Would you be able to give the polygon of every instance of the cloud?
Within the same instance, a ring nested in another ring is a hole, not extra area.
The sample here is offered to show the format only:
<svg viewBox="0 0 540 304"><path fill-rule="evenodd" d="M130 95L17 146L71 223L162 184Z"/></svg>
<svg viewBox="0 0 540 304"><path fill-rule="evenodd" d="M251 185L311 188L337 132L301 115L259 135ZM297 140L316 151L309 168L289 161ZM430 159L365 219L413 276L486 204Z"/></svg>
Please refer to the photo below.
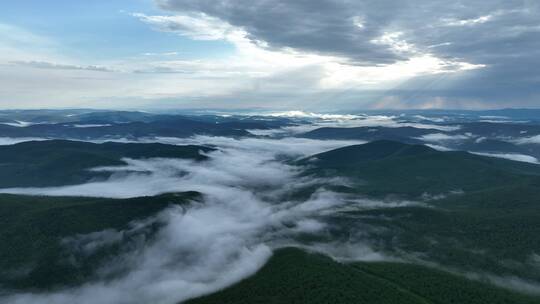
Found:
<svg viewBox="0 0 540 304"><path fill-rule="evenodd" d="M66 64L55 63L51 62L39 61L11 61L10 64L29 67L43 69L73 70L91 71L100 72L113 72L116 71L108 67L92 65L86 66Z"/></svg>
<svg viewBox="0 0 540 304"><path fill-rule="evenodd" d="M459 29L453 29L447 25L462 25L485 24L495 18L513 18L521 13L517 4L500 1L489 5L479 1L468 2L464 5L456 5L437 2L421 1L414 4L405 2L399 4L389 1L359 1L353 2L317 1L294 3L286 1L258 1L254 3L247 1L223 1L218 5L211 1L177 0L155 0L160 7L180 15L191 15L215 18L234 27L243 29L253 41L262 41L275 48L290 48L309 52L348 58L356 62L366 64L387 64L407 60L411 54L436 44L443 48L455 43L464 44L456 38L437 43L418 43L425 41L412 42L420 31L429 38L436 40L430 33L441 31L436 25L446 25L446 32L458 33ZM472 17L471 12L481 15ZM278 25L273 20L281 20ZM417 10L418 5L425 9Z"/></svg>
<svg viewBox="0 0 540 304"><path fill-rule="evenodd" d="M411 206L428 208L430 206L422 202L403 200L390 199L378 200L367 198L349 198L347 204L343 206L339 206L333 211L342 212L347 212L364 210L377 209L405 207L411 207ZM423 199L427 199L424 196Z"/></svg>
<svg viewBox="0 0 540 304"><path fill-rule="evenodd" d="M275 117L299 118L317 118L325 120L349 120L359 118L361 117L359 115L343 114L322 114L310 112L298 111L291 111L279 112L267 114L268 116Z"/></svg>
<svg viewBox="0 0 540 304"><path fill-rule="evenodd" d="M284 156L298 158L353 144L360 143L356 141L332 140L326 141L298 138L272 139L259 139L253 138L235 139L226 137L197 136L193 138L170 138L142 139L137 142L159 142L169 144L197 144L217 146L222 149L208 154L212 159L203 163L180 159L147 159L143 160L125 159L126 165L122 166L93 168L93 170L111 172L115 173L109 180L69 186L38 188L22 188L0 189L0 193L27 194L58 196L82 196L124 198L156 195L169 192L196 191L204 192L216 190L214 185L225 185L229 187L252 187L259 186L272 187L285 184L294 184L296 168L281 164L275 160L275 156ZM298 184L303 185L302 180L295 180ZM185 172L192 173L185 176ZM182 179L177 175L183 175Z"/></svg>
<svg viewBox="0 0 540 304"><path fill-rule="evenodd" d="M193 73L192 71L179 69L173 67L159 66L154 66L148 68L134 70L133 73L146 74L188 74Z"/></svg>
<svg viewBox="0 0 540 304"><path fill-rule="evenodd" d="M488 108L526 106L534 106L540 93L537 89L540 76L528 67L536 65L539 27L539 6L531 2L513 1L461 1L450 3L428 1L395 3L390 1L359 1L353 2L317 1L294 3L287 1L247 1L223 1L218 5L211 1L175 0L155 0L161 7L175 15L214 18L244 32L247 40L253 44L270 51L291 49L304 54L315 54L340 58L339 64L331 63L324 67L327 76L320 82L323 90L348 88L341 98L334 98L332 102L345 105L348 98L355 100L355 106L402 108ZM290 92L292 98L314 99L316 94L296 97ZM396 102L382 103L384 97L394 97ZM370 95L369 89L379 90L375 100ZM381 86L375 88L367 86L369 79ZM381 79L381 75L394 77L390 81ZM273 20L281 20L278 26ZM365 65L364 70L356 65Z"/></svg>
<svg viewBox="0 0 540 304"><path fill-rule="evenodd" d="M10 24L0 23L0 55L0 62L4 62L18 60L26 60L29 58L52 58L57 57L57 53L53 50L57 47L57 43L49 37L37 34L29 30L22 27Z"/></svg>
<svg viewBox="0 0 540 304"><path fill-rule="evenodd" d="M449 19L443 20L444 25L451 26L471 26L485 23L489 21L493 18L493 15L484 15L486 16L481 16L476 18L468 19L454 20L456 19Z"/></svg>
<svg viewBox="0 0 540 304"><path fill-rule="evenodd" d="M517 290L526 294L540 295L540 286L538 283L522 279L518 277L514 276L500 276L491 274L483 273L466 273L456 272L459 274L464 275L470 279L482 281L487 281L502 288Z"/></svg>
<svg viewBox="0 0 540 304"><path fill-rule="evenodd" d="M171 16L151 16L140 13L134 13L133 16L144 22L156 27L158 30L179 33L190 37L197 40L223 40L227 39L229 35L241 35L241 33L237 33L235 28L217 18L208 16L200 13L195 16L187 16L183 15Z"/></svg>
<svg viewBox="0 0 540 304"><path fill-rule="evenodd" d="M121 254L98 272L102 277L126 269L129 273L110 281L105 279L93 281L76 288L66 289L48 293L32 293L18 294L2 299L7 302L16 304L37 303L102 303L106 304L119 303L176 303L223 288L253 273L261 267L271 255L271 251L267 246L254 243L258 225L254 222L245 223L240 217L243 213L234 215L235 210L241 212L241 208L231 209L231 205L194 209L185 214L179 207L167 209L156 216L153 221L162 221L168 223L154 237L155 241L146 243L132 251ZM101 238L107 238L106 242L113 242L121 237L110 232L103 232ZM90 236L80 236L77 241L83 242ZM128 232L115 232L121 235ZM72 245L77 240L71 240Z"/></svg>
<svg viewBox="0 0 540 304"><path fill-rule="evenodd" d="M471 153L483 156L500 158L507 159L515 161L531 163L536 164L540 164L539 160L536 158L532 156L522 154L514 153L487 153L475 152L471 152Z"/></svg>
<svg viewBox="0 0 540 304"><path fill-rule="evenodd" d="M41 141L46 140L48 139L42 138L22 137L17 138L5 137L0 137L0 146L7 145L12 145L23 142L34 141Z"/></svg>
<svg viewBox="0 0 540 304"><path fill-rule="evenodd" d="M412 127L422 129L431 129L449 132L458 130L462 127L458 125L444 125L420 123L405 121L401 120L399 116L357 114L358 115L344 114L320 114L311 112L295 111L287 111L283 112L263 113L254 113L254 115L277 117L298 118L303 120L296 125L283 127L278 129L247 130L255 135L264 135L268 136L277 135L292 135L307 132L324 127L346 128L361 127L385 127L389 128ZM309 123L304 122L307 120Z"/></svg>
<svg viewBox="0 0 540 304"><path fill-rule="evenodd" d="M89 128L104 127L113 126L110 124L73 124L72 127L77 128Z"/></svg>
<svg viewBox="0 0 540 304"><path fill-rule="evenodd" d="M471 137L467 135L460 135L458 134L454 135L450 135L442 133L433 133L431 134L427 134L420 137L418 139L428 142L433 142L438 143L442 142L461 141L470 139Z"/></svg>
<svg viewBox="0 0 540 304"><path fill-rule="evenodd" d="M386 1L319 1L292 3L288 1L268 2L224 1L217 5L211 1L173 0L155 0L162 9L161 14L136 13L131 15L158 31L177 34L194 40L219 41L232 45L235 52L217 56L188 59L150 52L136 60L129 58L115 63L113 69L107 64L65 64L78 61L67 58L37 57L12 58L7 62L18 61L32 62L44 70L58 69L54 74L33 72L30 76L21 66L0 78L9 90L0 93L0 99L11 100L17 105L36 106L38 97L48 96L46 103L86 107L108 107L112 105L134 107L220 107L231 102L237 107L298 107L303 109L414 108L438 108L443 107L466 108L494 107L516 103L534 105L535 95L534 77L507 77L508 70L522 75L535 57L521 51L520 58L509 57L518 50L505 51L517 43L498 36L500 47L466 46L480 39L494 45L491 26L497 29L508 28L505 24L514 23L520 25L512 33L520 38L527 35L527 50L536 49L530 32L534 30L534 7L527 13L516 4L512 10L502 1L489 5L479 2L453 5L421 1L419 5L427 10L419 10L408 2L397 4ZM487 22L471 27L479 39L455 26L444 26L440 20L483 20L481 16L495 16ZM93 75L94 80L74 72L105 69L134 72L111 76ZM493 90L493 85L500 76L503 84L512 87L516 83L529 89ZM505 50L504 58L492 59L498 55L493 50ZM484 85L472 85L477 81Z"/></svg>
<svg viewBox="0 0 540 304"><path fill-rule="evenodd" d="M303 29L300 23L298 30L275 31L274 27L264 29L276 35L262 37L254 33L258 29L235 21L232 15L238 14L258 24L257 20L266 20L269 16L247 8L254 5L227 1L221 4L224 10L215 11L213 3L185 1L157 1L174 15L149 15L138 13L132 15L157 30L174 33L197 40L219 40L231 43L237 52L225 60L198 60L192 63L195 69L185 68L186 62L165 61L151 63L148 67L133 69L138 74L192 74L186 77L209 77L205 80L227 79L233 83L221 82L213 91L212 96L193 96L207 90L186 93L178 91L169 93L171 98L182 96L196 99L199 106L203 100L215 106L230 101L245 107L262 105L279 99L284 108L295 102L305 107L318 108L323 91L330 93L333 104L340 103L349 98L366 107L372 107L377 100L368 97L356 98L367 90L375 90L382 94L388 89L407 79L425 75L454 74L484 68L483 64L469 62L448 56L441 57L409 41L406 32L381 29L376 23L370 24L360 14L331 21L346 24L343 30L350 28L361 32L354 35L345 32L323 35L325 28L315 29L320 24L317 19L309 20L310 28ZM351 43L322 43L316 46L337 48L332 51L294 45L294 41L306 41L312 39L353 39L360 49L350 52L342 48L353 47ZM301 3L279 13L280 20L294 27L304 19L288 15L306 8L305 14L316 13L321 4L308 5ZM275 6L289 7L291 3L270 4L264 1L255 4L271 15ZM301 39L291 40L291 44L275 44L278 35L300 35ZM328 2L329 9L340 6L338 12L345 13L353 12L356 7ZM378 57L371 62L369 55L362 56L362 51L389 54L393 59ZM271 19L260 25L274 24ZM362 20L363 28L357 25ZM322 27L330 24L322 22ZM225 85L224 91L219 89Z"/></svg>
<svg viewBox="0 0 540 304"><path fill-rule="evenodd" d="M72 255L70 261L85 258L91 258L106 247L129 244L121 252L107 259L96 272L92 280L80 286L61 288L45 292L3 294L0 301L19 304L46 303L155 303L172 304L222 289L256 272L269 258L273 249L281 246L292 245L322 252L342 261L371 261L392 260L392 258L378 251L369 243L367 227L352 229L346 238L333 238L330 231L336 221L327 220L351 211L411 206L428 207L425 202L406 201L389 198L380 200L327 190L329 185L345 185L349 181L338 179L319 179L299 176L302 169L289 164L285 160L301 157L352 144L352 141L327 141L296 138L250 138L238 139L222 137L197 136L190 138L146 138L139 142L160 142L170 144L187 144L214 145L220 149L208 153L209 159L203 162L175 159L125 159L126 165L94 168L93 170L112 172L112 176L106 181L64 187L4 189L0 192L49 195L77 195L122 198L182 191L200 191L204 199L189 206L171 206L150 218L133 222L123 230L108 229L92 233L67 237L61 242ZM300 241L305 234L315 234L321 237L329 236L328 240L308 243ZM310 191L307 197L293 199L289 194ZM151 238L147 233L148 227L161 227ZM434 199L439 197L426 195L424 199Z"/></svg>
<svg viewBox="0 0 540 304"><path fill-rule="evenodd" d="M159 141L182 143L195 141L201 144L211 143L219 146L220 150L208 153L209 160L201 163L170 159L125 160L127 165L121 166L94 168L99 171L109 171L115 173L108 181L63 187L5 190L1 192L53 195L72 195L118 197L130 197L189 190L200 191L204 196L203 201L186 208L172 206L145 220L131 223L125 230L107 230L69 237L63 240L63 245L70 249L75 258L90 257L102 248L128 241L157 223L162 227L153 238L142 237L146 241L134 243L135 248L120 253L98 270L96 279L80 286L48 292L12 294L1 299L11 303L117 303L175 303L221 289L252 274L264 264L271 254L271 248L280 240L294 238L296 234L317 233L325 229L326 223L320 219L320 215L347 204L347 197L321 188L305 199L299 201L286 199L290 193L319 183L327 185L340 181L320 180L296 176L300 169L278 161L279 155L294 157L341 146L346 142L296 139L276 140L254 139L240 139L201 136L190 139L164 139ZM371 202L372 207L392 207ZM115 280L105 280L111 276L115 276ZM356 258L363 255L356 252Z"/></svg>
<svg viewBox="0 0 540 304"><path fill-rule="evenodd" d="M526 137L513 140L513 142L517 143L518 144L540 144L540 135L535 135L537 136Z"/></svg>
<svg viewBox="0 0 540 304"><path fill-rule="evenodd" d="M247 153L256 153L270 159L276 155L285 155L289 157L303 157L350 145L365 143L365 141L349 140L316 140L312 139L288 137L282 138L248 138L236 139L228 137L195 136L195 137L185 139L175 138L164 138L148 139L149 141L156 140L163 143L174 144L192 144L215 145L219 147Z"/></svg>
<svg viewBox="0 0 540 304"><path fill-rule="evenodd" d="M447 147L439 145L431 144L427 144L425 145L433 149L444 152L453 151L453 150Z"/></svg>
<svg viewBox="0 0 540 304"><path fill-rule="evenodd" d="M5 122L1 123L0 124L12 126L17 127L25 127L30 126L35 124L37 123L22 121L18 120L14 122L8 122L10 123Z"/></svg>
<svg viewBox="0 0 540 304"><path fill-rule="evenodd" d="M179 52L166 52L160 53L146 52L148 53L143 53L144 56L176 56L180 54Z"/></svg>
<svg viewBox="0 0 540 304"><path fill-rule="evenodd" d="M399 116L354 114L325 114L313 112L296 111L274 112L254 112L234 113L238 115L268 117L262 119L275 119L281 117L291 118L294 123L288 126L274 129L253 129L247 130L254 135L272 137L267 139L252 139L246 138L239 140L223 137L210 138L202 136L185 139L160 137L156 138L139 138L139 142L152 142L157 140L171 144L196 144L202 141L210 144L214 141L220 145L233 146L240 149L242 145L255 149L260 149L261 142L269 146L272 152L285 150L294 151L304 151L304 156L316 153L321 146L329 149L336 146L343 146L351 144L360 144L366 142L361 140L351 141L336 140L318 141L309 139L284 137L288 135L292 136L311 131L318 128L325 127L347 128L358 127L386 127L390 128L409 127L438 130L445 132L460 130L460 125L443 125L411 122L403 119ZM80 128L87 128L105 126L107 124L74 124L73 127ZM31 140L22 138L13 139L13 143ZM128 143L128 139L107 139ZM12 139L5 138L6 143Z"/></svg>
<svg viewBox="0 0 540 304"><path fill-rule="evenodd" d="M157 1L162 8L184 14L201 14L221 20L248 33L251 40L270 44L269 47L282 48L290 48L333 56L356 53L356 61L366 63L391 63L400 58L388 48L373 48L369 41L378 35L377 29L373 29L367 21L362 22L363 27L359 27L359 16L346 5L334 2L325 1L293 3L285 1L274 2L260 1L255 3L242 1L224 1L217 5L210 1ZM277 24L275 20L281 20Z"/></svg>
<svg viewBox="0 0 540 304"><path fill-rule="evenodd" d="M344 262L351 262L362 261L367 262L396 261L397 259L388 256L378 251L374 251L372 247L364 243L351 241L343 243L339 242L329 243L321 243L305 246L302 248L310 249L316 252L321 252L338 260Z"/></svg>
<svg viewBox="0 0 540 304"><path fill-rule="evenodd" d="M420 120L425 120L434 122L441 123L445 122L446 120L445 118L433 117L429 117L421 115L414 115L414 118L416 118Z"/></svg>
<svg viewBox="0 0 540 304"><path fill-rule="evenodd" d="M367 108L372 109L447 108L474 109L512 107L538 107L540 77L537 60L539 56L540 9L533 1L465 1L449 2L420 0L403 2L366 0L358 1L245 1L172 0L154 0L161 9L160 14L136 13L131 15L157 31L177 34L192 40L213 41L232 46L232 50L220 56L178 56L171 52L148 52L144 55L115 60L105 59L98 63L79 62L80 58L67 58L64 46L50 37L43 37L27 29L7 24L0 24L0 65L0 81L5 89L0 92L3 107L122 107L137 108L220 107L231 104L239 108L258 107L282 109L299 108L313 111ZM127 73L96 73L106 71L122 71Z"/></svg>

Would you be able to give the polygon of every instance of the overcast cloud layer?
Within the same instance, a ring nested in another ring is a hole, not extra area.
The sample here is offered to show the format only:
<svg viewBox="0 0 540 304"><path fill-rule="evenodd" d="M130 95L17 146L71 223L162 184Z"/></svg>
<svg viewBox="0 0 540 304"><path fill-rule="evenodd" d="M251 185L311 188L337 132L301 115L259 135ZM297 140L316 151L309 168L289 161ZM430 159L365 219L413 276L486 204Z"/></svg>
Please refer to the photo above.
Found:
<svg viewBox="0 0 540 304"><path fill-rule="evenodd" d="M120 2L116 12L93 12L71 31L56 32L48 28L61 27L69 18L48 18L48 12L63 9L51 7L35 18L45 18L46 27L33 28L29 19L18 18L19 24L0 24L0 79L5 85L0 94L0 108L64 106L150 108L195 107L243 108L250 107L321 110L380 108L471 108L538 107L540 75L538 66L540 51L540 3L532 0L457 1L321 0L308 1L262 0L253 1L155 0L152 7L133 7L132 3ZM106 47L116 50L110 54L97 47L104 44L84 30L106 13L122 26L110 24L126 31L113 33L119 37L145 35L141 40L124 46L113 36L107 40ZM63 42L71 36L84 38L93 47L81 48L70 44L70 50ZM190 54L177 47L163 48L168 44L137 43L156 39L191 48ZM131 46L131 52L122 51ZM82 11L86 4L79 4Z"/></svg>
<svg viewBox="0 0 540 304"><path fill-rule="evenodd" d="M213 1L170 0L157 0L161 7L180 13L204 14L218 19L245 30L252 41L265 41L269 48L288 48L313 53L341 57L351 65L378 65L404 62L416 57L428 55L448 61L443 70L456 71L465 63L482 66L481 70L465 75L458 74L447 77L426 73L389 90L388 94L397 89L420 91L407 93L413 96L396 91L397 96L411 98L399 102L398 106L418 106L441 93L438 103L426 105L458 107L466 105L461 103L468 99L509 106L514 102L533 106L537 102L539 74L531 70L531 66L537 66L540 46L540 32L539 3L534 1L379 1L325 1L221 1L218 5Z"/></svg>

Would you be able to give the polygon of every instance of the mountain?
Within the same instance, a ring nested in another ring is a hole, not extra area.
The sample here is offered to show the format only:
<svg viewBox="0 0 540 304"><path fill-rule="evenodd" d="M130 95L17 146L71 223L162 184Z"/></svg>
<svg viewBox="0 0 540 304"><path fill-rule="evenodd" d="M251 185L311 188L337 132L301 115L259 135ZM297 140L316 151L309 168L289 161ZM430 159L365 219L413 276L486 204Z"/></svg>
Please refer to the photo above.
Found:
<svg viewBox="0 0 540 304"><path fill-rule="evenodd" d="M516 120L539 120L540 114L540 109L536 108L528 108L530 109L524 108L521 109L517 108L506 108L508 109L486 110L482 111L478 111L472 112L479 115L480 117L485 116L500 116L505 117L509 119Z"/></svg>
<svg viewBox="0 0 540 304"><path fill-rule="evenodd" d="M299 137L315 139L335 139L372 141L381 140L389 140L412 144L432 144L446 149L484 153L499 153L521 154L540 158L540 145L531 143L527 144L521 141L525 138L540 135L540 128L539 124L523 123L499 123L472 121L468 121L457 124L439 124L439 128L451 127L457 130L429 128L409 126L401 127L352 127L348 128L328 127L323 127L298 135Z"/></svg>
<svg viewBox="0 0 540 304"><path fill-rule="evenodd" d="M32 137L62 139L77 139L82 140L116 138L125 138L134 139L142 137L188 137L196 135L225 136L238 137L252 135L246 130L253 129L261 129L278 128L291 124L292 120L281 118L266 118L255 116L233 116L205 115L197 116L191 115L157 114L143 112L115 111L54 111L41 113L33 111L0 111L0 137Z"/></svg>
<svg viewBox="0 0 540 304"><path fill-rule="evenodd" d="M540 219L540 166L531 164L475 155L464 152L442 152L420 145L411 145L389 141L376 141L367 144L350 146L322 153L300 160L300 164L309 168L306 173L324 177L342 176L348 179L339 190L367 197L377 197L390 203L403 197L410 202L391 208L366 209L354 208L342 212L343 217L336 216L332 221L331 240L346 237L353 231L364 231L364 239L378 250L394 254L414 261L416 257L402 253L407 252L419 253L421 257L451 268L457 268L472 272L478 269L503 277L515 276L535 281L540 279L537 269L529 264L535 253L540 251L540 227L536 224ZM511 260L516 262L507 265L499 261ZM372 231L365 227L379 227Z"/></svg>
<svg viewBox="0 0 540 304"><path fill-rule="evenodd" d="M534 181L540 180L540 166L501 159L481 156L459 151L441 152L422 145L412 145L391 141L375 141L362 145L354 145L322 153L300 160L298 164L310 167L305 174L312 174L324 176L339 175L363 182L357 184L353 190L363 192L370 195L386 195L390 193L412 197L417 197L425 193L439 193L451 191L468 191L506 185L510 183Z"/></svg>
<svg viewBox="0 0 540 304"><path fill-rule="evenodd" d="M141 122L147 122L154 121L157 115L149 113L136 111L91 111L93 112L84 113L76 115L69 116L72 121L81 122L98 121L102 121L112 123L116 123Z"/></svg>
<svg viewBox="0 0 540 304"><path fill-rule="evenodd" d="M234 136L245 136L250 134L246 131L238 128L238 125L220 124L201 122L183 118L176 118L172 120L141 122L113 123L107 123L101 120L93 120L83 123L37 124L24 127L19 127L0 124L0 137L32 137L66 139L92 139L115 138L134 138L159 136L168 137L187 137L195 135Z"/></svg>
<svg viewBox="0 0 540 304"><path fill-rule="evenodd" d="M4 299L57 299L92 294L96 285L110 303L131 295L136 287L141 297L157 302L194 296L199 288L213 293L187 301L192 304L222 303L540 303L540 165L478 155L463 151L442 151L436 146L477 152L535 154L536 144L520 144L513 136L530 137L536 127L518 123L498 128L492 123L469 122L474 118L461 119L459 130L414 128L409 120L406 127L322 128L291 138L286 129L252 134L279 134L258 137L249 133L250 129L274 129L297 124L298 120L259 116L150 114L144 112L70 110L62 111L0 111L0 135L62 138L0 146L0 191L27 195L0 194L0 303ZM227 136L230 140L194 137L189 140L202 145L102 142L106 138L179 137L200 134ZM232 282L248 269L253 275L220 290L210 289L218 282ZM422 124L438 127L451 125L419 117ZM126 199L79 197L83 195L134 197ZM123 166L122 170L90 170L102 166ZM172 282L193 288L162 289ZM306 127L331 124L325 120L313 120ZM365 144L347 144L347 139L371 141ZM63 187L40 191L23 187ZM265 266L254 272L269 254L273 253ZM308 151L326 151L298 159ZM31 196L40 193L75 196ZM165 158L169 160L143 161L150 158ZM166 192L153 196L132 196Z"/></svg>
<svg viewBox="0 0 540 304"><path fill-rule="evenodd" d="M308 303L312 304L325 303L345 304L350 303L407 303L416 304L439 303L443 304L460 303L489 303L493 304L514 303L538 303L538 298L509 291L484 283L474 281L446 272L412 264L394 263L340 263L319 254L308 253L296 248L279 249L267 264L256 274L225 290L187 302L187 304L203 304L218 303L222 304L265 303Z"/></svg>
<svg viewBox="0 0 540 304"><path fill-rule="evenodd" d="M107 229L125 229L132 220L144 219L154 215L169 205L186 205L201 197L195 192L165 194L152 197L143 197L128 199L87 198L73 197L41 197L0 194L0 241L3 245L0 249L0 285L4 288L49 288L62 285L77 285L90 277L103 259L115 253L97 249L94 255L88 256L71 252L78 261L71 263L64 263L70 258L63 246L62 239L70 236L86 234ZM120 244L127 246L132 239L143 236L125 234ZM152 231L145 231L147 237L151 237Z"/></svg>
<svg viewBox="0 0 540 304"><path fill-rule="evenodd" d="M536 135L540 134L540 125L536 124L514 123L502 123L480 122L470 122L472 123L462 124L459 131L453 131L458 132L462 134L466 133L470 133L482 136L491 137L504 137L515 138L525 136L529 136Z"/></svg>
<svg viewBox="0 0 540 304"><path fill-rule="evenodd" d="M148 144L118 143L108 142L100 144L86 142L59 140L49 140L47 141L37 141L25 142L14 145L0 146L0 188L17 187L33 187L56 186L82 183L97 178L105 179L111 173L89 171L88 169L103 166L116 166L126 164L121 158L150 158L154 157L191 159L199 161L207 159L201 152L210 152L211 148L199 146L181 146L160 144L156 143Z"/></svg>
<svg viewBox="0 0 540 304"><path fill-rule="evenodd" d="M422 145L410 145L395 141L385 140L381 140L379 141L375 141L365 144L357 145L353 145L333 150L315 155L309 158L309 161L314 161L318 167L329 167L354 166L365 162L411 156L420 156L430 154L443 154L433 149Z"/></svg>
<svg viewBox="0 0 540 304"><path fill-rule="evenodd" d="M434 129L429 129L410 127L397 127L393 128L389 127L355 127L347 128L327 127L323 127L298 135L301 137L316 139L351 139L372 141L377 140L391 140L405 142L421 142L418 140L414 139L423 135L442 132L440 130Z"/></svg>

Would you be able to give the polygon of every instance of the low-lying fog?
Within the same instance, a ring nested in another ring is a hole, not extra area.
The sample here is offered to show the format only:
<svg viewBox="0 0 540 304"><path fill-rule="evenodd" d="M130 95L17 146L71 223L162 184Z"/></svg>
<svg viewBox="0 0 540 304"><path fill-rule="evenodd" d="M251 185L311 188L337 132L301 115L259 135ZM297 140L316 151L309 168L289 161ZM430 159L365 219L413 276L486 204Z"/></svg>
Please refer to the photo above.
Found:
<svg viewBox="0 0 540 304"><path fill-rule="evenodd" d="M208 160L201 162L178 159L125 159L127 164L123 166L93 168L93 170L114 172L108 180L61 187L0 189L0 193L61 196L86 196L120 198L147 196L173 192L197 191L203 194L202 202L195 202L189 207L172 206L143 221L133 223L125 231L107 230L86 235L73 236L63 241L66 246L91 254L97 248L125 241L130 234L143 234L144 228L155 223L161 223L162 227L154 237L139 240L133 248L113 258L96 272L99 278L76 288L69 288L43 293L12 294L0 300L15 304L45 303L57 304L70 303L156 303L171 304L213 292L230 285L256 272L270 257L274 248L285 245L302 246L322 251L337 258L351 260L379 260L389 258L375 251L358 235L351 235L346 241L313 242L308 245L297 242L298 236L305 234L324 235L329 227L324 218L341 210L397 207L405 205L424 205L420 202L400 201L389 202L349 196L328 190L328 186L348 184L347 180L336 178L323 180L299 175L303 168L292 165L289 161L363 141L317 140L288 137L282 138L251 138L237 139L221 137L197 136L188 139L170 138L142 139L138 142L156 142L182 145L187 144L210 145L219 149L207 154ZM395 121L378 117L376 125L395 126ZM283 135L296 130L282 129L258 132ZM291 194L310 187L310 195L291 198ZM426 142L440 143L448 138L426 136ZM104 279L109 273L125 273L112 281ZM2 139L0 144L12 144L26 139ZM434 127L431 125L413 125L417 127ZM436 126L439 130L446 131L442 126Z"/></svg>
<svg viewBox="0 0 540 304"><path fill-rule="evenodd" d="M198 191L205 195L203 201L187 208L172 206L145 221L131 225L129 229L141 229L158 221L165 225L152 240L139 243L136 249L120 254L96 272L103 277L114 271L126 271L125 275L112 281L100 280L89 282L83 286L46 293L29 293L12 295L5 301L14 303L174 303L218 290L254 273L265 263L272 253L272 248L283 244L294 245L294 235L305 233L324 233L326 226L323 215L344 206L362 208L378 208L388 203L371 200L354 198L326 190L324 185L347 183L340 179L322 180L309 177L299 177L300 168L288 164L282 159L293 159L360 142L342 141L323 141L291 138L279 139L239 139L200 136L189 139L164 138L156 141L178 144L212 144L220 149L207 154L210 160L202 162L177 159L126 159L127 166L93 168L95 170L115 172L108 180L64 187L3 189L4 193L32 194L62 196L76 195L119 198L155 195L163 193L185 191ZM108 230L87 235L75 236L65 241L66 246L90 251L122 241L133 232ZM357 259L382 259L382 255L371 250L368 245L360 243L346 245L347 256ZM299 200L285 199L289 193L314 185L318 188L309 197ZM333 243L332 253L338 253ZM396 206L396 202L391 202L388 207Z"/></svg>

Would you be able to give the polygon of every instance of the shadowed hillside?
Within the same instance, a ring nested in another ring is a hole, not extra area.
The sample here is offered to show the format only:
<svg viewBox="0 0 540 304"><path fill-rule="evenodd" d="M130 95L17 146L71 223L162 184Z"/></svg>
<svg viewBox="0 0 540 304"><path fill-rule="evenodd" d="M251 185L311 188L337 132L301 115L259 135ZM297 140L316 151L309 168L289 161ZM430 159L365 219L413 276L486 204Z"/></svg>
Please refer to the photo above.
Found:
<svg viewBox="0 0 540 304"><path fill-rule="evenodd" d="M148 144L115 143L111 142L99 144L75 141L51 140L49 141L38 141L26 142L14 145L0 146L0 188L15 187L30 187L57 186L87 182L92 179L109 177L111 173L89 171L89 169L102 166L116 166L126 164L121 158L180 158L201 161L207 158L200 152L207 152L213 149L200 146L179 146L154 143Z"/></svg>

